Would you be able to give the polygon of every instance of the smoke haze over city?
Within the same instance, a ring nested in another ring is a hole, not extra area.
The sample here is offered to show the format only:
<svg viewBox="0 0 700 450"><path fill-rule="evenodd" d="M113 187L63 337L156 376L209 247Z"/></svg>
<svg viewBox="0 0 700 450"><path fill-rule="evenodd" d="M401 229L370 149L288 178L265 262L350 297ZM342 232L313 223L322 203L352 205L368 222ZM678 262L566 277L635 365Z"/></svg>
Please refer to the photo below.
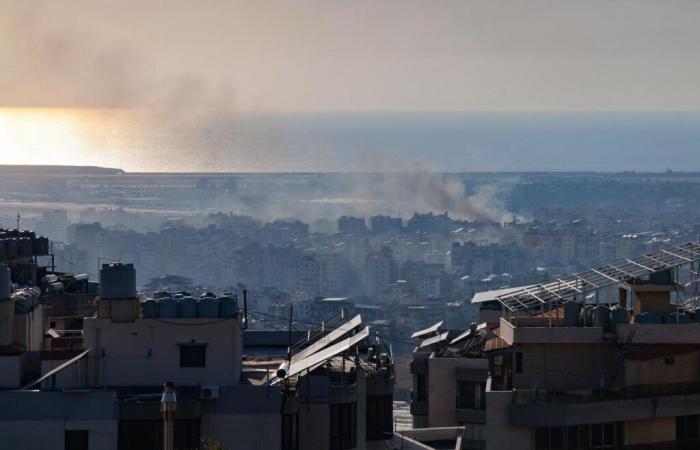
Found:
<svg viewBox="0 0 700 450"><path fill-rule="evenodd" d="M0 450L688 450L700 448L700 6L691 0L353 0L0 0Z"/></svg>

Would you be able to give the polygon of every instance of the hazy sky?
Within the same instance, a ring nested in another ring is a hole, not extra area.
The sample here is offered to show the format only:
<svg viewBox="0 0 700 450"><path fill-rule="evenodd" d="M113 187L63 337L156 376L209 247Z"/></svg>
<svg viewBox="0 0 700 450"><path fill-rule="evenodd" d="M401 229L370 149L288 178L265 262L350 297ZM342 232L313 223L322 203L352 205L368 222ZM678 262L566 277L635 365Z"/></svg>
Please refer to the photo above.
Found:
<svg viewBox="0 0 700 450"><path fill-rule="evenodd" d="M200 107L211 106L241 110L311 111L344 110L673 110L700 109L700 4L696 1L601 1L387 0L226 1L186 0L80 0L60 1L0 0L0 106Z"/></svg>

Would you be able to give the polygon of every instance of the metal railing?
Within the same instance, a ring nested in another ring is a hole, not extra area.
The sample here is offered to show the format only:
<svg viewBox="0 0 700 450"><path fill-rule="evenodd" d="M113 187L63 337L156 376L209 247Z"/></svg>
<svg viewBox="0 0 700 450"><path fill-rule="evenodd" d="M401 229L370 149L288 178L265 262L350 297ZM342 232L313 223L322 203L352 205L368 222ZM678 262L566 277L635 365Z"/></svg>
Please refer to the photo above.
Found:
<svg viewBox="0 0 700 450"><path fill-rule="evenodd" d="M676 383L653 385L630 386L618 389L592 389L590 395L583 395L567 393L559 391L540 390L536 391L530 390L514 390L513 403L518 404L544 403L559 404L585 403L603 401L630 400L637 399L700 394L700 382L691 382L689 383Z"/></svg>

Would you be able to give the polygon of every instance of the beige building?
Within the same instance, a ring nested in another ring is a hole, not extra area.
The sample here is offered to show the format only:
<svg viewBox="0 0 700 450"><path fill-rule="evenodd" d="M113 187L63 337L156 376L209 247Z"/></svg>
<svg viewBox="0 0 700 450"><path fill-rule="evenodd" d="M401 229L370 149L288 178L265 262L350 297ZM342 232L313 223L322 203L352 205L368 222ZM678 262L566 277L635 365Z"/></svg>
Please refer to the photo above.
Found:
<svg viewBox="0 0 700 450"><path fill-rule="evenodd" d="M191 299L161 298L158 302L133 295L133 266L117 264L102 267L102 293L95 316L84 318L80 348L52 348L52 343L64 342L60 336L42 339L44 321L38 315L35 321L9 313L19 303L15 298L0 300L2 324L8 343L0 351L0 433L8 449L129 450L162 448L163 427L160 402L164 382L173 382L176 390L175 449L199 449L204 439L232 449L341 450L381 448L392 433L393 362L388 347L371 336L359 317L325 325L323 330L313 330L292 348L290 369L303 368L278 379L277 369L287 360L287 332L273 333L276 353L248 354L244 351L245 317L231 297ZM30 317L42 313L38 301ZM11 317L12 337L6 332Z"/></svg>
<svg viewBox="0 0 700 450"><path fill-rule="evenodd" d="M700 311L682 302L685 285L692 289L698 278L693 265L700 259L700 245L690 243L567 277L545 285L528 286L498 293L493 297L502 304L502 316L483 346L489 372L485 388L485 420L483 424L451 424L464 426L460 448L476 448L518 450L613 449L643 450L700 448ZM428 363L429 387L454 385L457 372L437 374ZM420 425L430 427L445 426L442 422L433 424L433 409L428 406L427 420ZM449 402L443 402L439 417L444 417L450 409ZM413 365L421 365L422 355L416 354ZM420 423L420 410L411 408Z"/></svg>
<svg viewBox="0 0 700 450"><path fill-rule="evenodd" d="M484 343L492 334L485 325L478 327L474 325L466 331L448 331L442 329L442 321L426 329L415 333L412 337L421 340L414 352L410 367L412 383L410 410L413 418L413 429L440 429L460 427L460 445L471 448L483 448L484 444L480 435L473 434L473 430L481 428L486 422L486 385L489 373L488 361L483 352ZM425 430L421 434L425 438Z"/></svg>

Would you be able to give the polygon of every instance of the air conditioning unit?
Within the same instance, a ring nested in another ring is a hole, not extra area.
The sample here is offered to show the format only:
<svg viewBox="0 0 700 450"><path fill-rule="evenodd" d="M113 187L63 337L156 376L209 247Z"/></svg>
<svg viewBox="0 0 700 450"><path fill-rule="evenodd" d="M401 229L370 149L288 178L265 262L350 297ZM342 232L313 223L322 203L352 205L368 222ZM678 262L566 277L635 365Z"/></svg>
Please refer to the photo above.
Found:
<svg viewBox="0 0 700 450"><path fill-rule="evenodd" d="M206 400L211 399L218 399L220 396L220 391L219 386L211 385L202 385L200 389L200 399Z"/></svg>

